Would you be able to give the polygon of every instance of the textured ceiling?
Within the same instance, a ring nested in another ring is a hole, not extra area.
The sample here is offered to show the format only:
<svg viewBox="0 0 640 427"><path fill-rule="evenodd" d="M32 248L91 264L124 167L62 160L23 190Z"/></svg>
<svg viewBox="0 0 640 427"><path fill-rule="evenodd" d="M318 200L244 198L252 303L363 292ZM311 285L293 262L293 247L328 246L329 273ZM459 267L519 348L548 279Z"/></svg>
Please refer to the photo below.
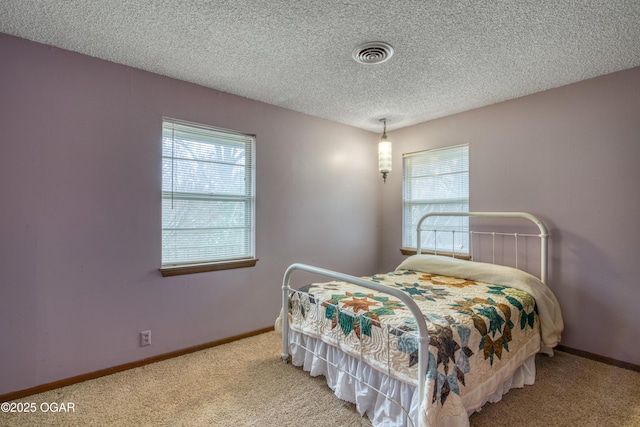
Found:
<svg viewBox="0 0 640 427"><path fill-rule="evenodd" d="M189 1L185 0L1 0L0 5L0 31L9 34L153 72L369 130L380 132L379 118L387 117L390 130L640 65L640 0L501 0L471 1L434 0L414 1L318 0ZM361 65L351 59L352 51L361 43L384 40L394 46L395 56L380 65Z"/></svg>

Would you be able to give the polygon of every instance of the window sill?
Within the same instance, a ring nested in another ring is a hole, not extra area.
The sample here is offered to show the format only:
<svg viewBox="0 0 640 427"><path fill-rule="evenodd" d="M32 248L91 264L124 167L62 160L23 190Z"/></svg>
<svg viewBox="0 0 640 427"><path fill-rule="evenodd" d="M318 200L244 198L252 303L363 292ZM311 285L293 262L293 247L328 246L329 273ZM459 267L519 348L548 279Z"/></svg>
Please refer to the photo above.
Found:
<svg viewBox="0 0 640 427"><path fill-rule="evenodd" d="M163 277L191 274L231 269L252 267L255 266L258 260L257 258L252 258L250 259L246 259L231 261L216 262L199 264L195 264L160 268L160 271Z"/></svg>
<svg viewBox="0 0 640 427"><path fill-rule="evenodd" d="M450 257L453 256L454 258L466 260L471 260L471 256L467 254L458 254L460 253L452 254L451 252L439 251L436 254L434 251L422 250L421 253L426 254L446 256ZM400 248L401 253L406 256L416 255L418 251L414 248Z"/></svg>

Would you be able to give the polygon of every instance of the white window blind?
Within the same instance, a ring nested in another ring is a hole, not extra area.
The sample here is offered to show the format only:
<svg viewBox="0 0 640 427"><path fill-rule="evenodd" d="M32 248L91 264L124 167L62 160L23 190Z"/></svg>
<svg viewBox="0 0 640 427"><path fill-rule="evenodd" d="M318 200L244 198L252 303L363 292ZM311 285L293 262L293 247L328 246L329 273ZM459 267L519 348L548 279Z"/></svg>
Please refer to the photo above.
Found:
<svg viewBox="0 0 640 427"><path fill-rule="evenodd" d="M469 210L469 173L468 144L403 155L403 248L416 248L416 226L422 216L431 212L465 212ZM468 253L469 249L468 234L469 226L467 217L433 217L422 224L424 230L447 230L447 232L422 231L421 249L436 250L445 252Z"/></svg>
<svg viewBox="0 0 640 427"><path fill-rule="evenodd" d="M174 266L255 258L254 213L255 209L254 182L254 153L255 137L194 124L164 119L162 144L163 156L162 185L162 266Z"/></svg>

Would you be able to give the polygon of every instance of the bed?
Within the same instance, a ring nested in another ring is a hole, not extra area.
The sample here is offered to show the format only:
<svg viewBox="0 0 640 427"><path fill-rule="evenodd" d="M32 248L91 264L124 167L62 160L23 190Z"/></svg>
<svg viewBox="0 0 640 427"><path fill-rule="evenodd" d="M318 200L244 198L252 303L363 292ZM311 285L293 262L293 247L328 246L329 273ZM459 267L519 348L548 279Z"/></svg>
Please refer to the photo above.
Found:
<svg viewBox="0 0 640 427"><path fill-rule="evenodd" d="M312 376L323 375L337 397L355 404L361 415L366 414L374 426L468 426L470 415L488 402L498 402L509 389L535 383L535 355L540 352L553 355L552 348L559 343L563 324L557 299L547 285L547 229L539 219L529 213L513 212L429 213L421 218L417 227L416 254L407 258L392 272L365 277L356 277L306 264L293 264L285 272L282 289L282 313L287 313L287 322L278 317L276 328L282 330L282 360L309 371ZM481 231L469 231L469 260L456 258L455 249L445 257L435 249L433 254L423 254L421 248L425 231L439 233L425 225L437 217L458 217L525 220L538 229L536 233ZM527 245L518 242L531 237L539 239L539 278L517 267L520 252L530 255ZM511 261L515 258L515 267L496 264L496 236L514 238L515 257L499 257ZM332 280L295 289L290 286L291 275L296 271L315 273ZM479 240L483 235L492 241L491 263L474 261L474 246L481 247Z"/></svg>

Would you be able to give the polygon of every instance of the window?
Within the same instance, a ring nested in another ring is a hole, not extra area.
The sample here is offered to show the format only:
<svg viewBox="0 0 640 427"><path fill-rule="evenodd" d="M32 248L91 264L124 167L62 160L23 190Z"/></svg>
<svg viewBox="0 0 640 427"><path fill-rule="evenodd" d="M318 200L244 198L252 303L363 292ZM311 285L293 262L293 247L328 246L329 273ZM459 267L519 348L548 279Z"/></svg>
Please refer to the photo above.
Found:
<svg viewBox="0 0 640 427"><path fill-rule="evenodd" d="M469 210L469 175L468 144L403 155L403 248L416 248L416 226L422 216L431 212L463 212ZM426 231L422 232L421 248L426 250L469 254L468 232L469 226L467 217L433 217L423 224L423 230L455 230L455 233Z"/></svg>
<svg viewBox="0 0 640 427"><path fill-rule="evenodd" d="M255 138L252 136L180 121L163 119L162 156L162 275L171 275L255 265L255 235L254 154Z"/></svg>

